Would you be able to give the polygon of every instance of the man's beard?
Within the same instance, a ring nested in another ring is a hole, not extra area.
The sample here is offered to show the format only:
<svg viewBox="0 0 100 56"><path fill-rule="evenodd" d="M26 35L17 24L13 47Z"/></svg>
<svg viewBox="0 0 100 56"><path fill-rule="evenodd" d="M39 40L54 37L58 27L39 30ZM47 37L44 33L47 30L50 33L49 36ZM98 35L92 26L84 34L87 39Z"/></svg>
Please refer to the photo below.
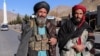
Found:
<svg viewBox="0 0 100 56"><path fill-rule="evenodd" d="M46 17L37 17L37 20L36 18L38 26L42 27L45 26L46 21Z"/></svg>
<svg viewBox="0 0 100 56"><path fill-rule="evenodd" d="M82 19L80 19L72 18L72 22L73 21L75 25L77 25L81 23Z"/></svg>
<svg viewBox="0 0 100 56"><path fill-rule="evenodd" d="M77 23L81 22L82 19L78 18L75 18L75 20Z"/></svg>

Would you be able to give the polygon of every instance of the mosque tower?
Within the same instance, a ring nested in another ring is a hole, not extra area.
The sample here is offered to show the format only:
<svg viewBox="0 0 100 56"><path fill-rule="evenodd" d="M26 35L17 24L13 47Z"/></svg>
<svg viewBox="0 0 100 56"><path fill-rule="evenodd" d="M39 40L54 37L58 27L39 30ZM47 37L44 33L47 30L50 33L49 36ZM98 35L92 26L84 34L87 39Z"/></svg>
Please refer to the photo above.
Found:
<svg viewBox="0 0 100 56"><path fill-rule="evenodd" d="M6 5L6 1L4 0L3 7L3 24L8 24L7 17L7 12Z"/></svg>

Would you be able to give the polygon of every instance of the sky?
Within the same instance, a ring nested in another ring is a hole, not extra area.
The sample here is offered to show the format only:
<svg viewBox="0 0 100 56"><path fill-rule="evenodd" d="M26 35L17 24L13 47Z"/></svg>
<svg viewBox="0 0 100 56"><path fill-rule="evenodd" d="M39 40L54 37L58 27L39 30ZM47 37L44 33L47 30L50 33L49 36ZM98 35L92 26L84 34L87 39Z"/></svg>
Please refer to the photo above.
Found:
<svg viewBox="0 0 100 56"><path fill-rule="evenodd" d="M60 5L71 6L71 7L75 5L80 3L81 2L83 1L81 0L6 0L6 5L7 3L6 7L7 5L7 11L12 11L10 12L18 13L22 15L26 15L24 14L30 15L34 13L33 8L33 7L37 2L42 1L46 1L48 4L49 2L49 4L52 10L55 6L56 7ZM3 9L3 4L4 0L0 0L0 9Z"/></svg>

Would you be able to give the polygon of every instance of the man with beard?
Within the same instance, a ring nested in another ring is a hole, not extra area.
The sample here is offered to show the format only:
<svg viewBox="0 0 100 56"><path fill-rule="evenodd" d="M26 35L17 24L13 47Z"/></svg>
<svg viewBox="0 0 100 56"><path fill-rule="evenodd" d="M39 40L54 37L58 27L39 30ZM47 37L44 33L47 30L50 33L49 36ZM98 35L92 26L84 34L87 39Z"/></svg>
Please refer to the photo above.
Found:
<svg viewBox="0 0 100 56"><path fill-rule="evenodd" d="M35 18L31 18L30 21L29 25L30 23L30 28L28 32L26 34L21 41L18 51L16 55L17 56L56 56L56 51L55 53L56 47L55 48L57 40L56 37L56 26L49 21L47 19L47 15L50 9L50 7L48 3L44 1L42 1L37 3L36 3L34 7L34 12Z"/></svg>
<svg viewBox="0 0 100 56"><path fill-rule="evenodd" d="M94 42L94 38L95 39L93 34L93 30L92 29L85 20L85 18L86 8L82 5L75 5L72 9L72 18L71 18L67 20L66 21L61 27L58 33L58 44L60 51L60 55L63 56L91 56L90 50L92 50Z"/></svg>

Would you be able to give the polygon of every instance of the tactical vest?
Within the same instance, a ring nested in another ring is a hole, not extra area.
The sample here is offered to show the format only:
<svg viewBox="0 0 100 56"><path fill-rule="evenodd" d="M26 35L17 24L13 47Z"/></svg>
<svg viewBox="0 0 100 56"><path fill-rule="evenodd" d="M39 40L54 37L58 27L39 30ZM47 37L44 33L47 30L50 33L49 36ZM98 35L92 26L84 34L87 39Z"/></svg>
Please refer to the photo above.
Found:
<svg viewBox="0 0 100 56"><path fill-rule="evenodd" d="M37 25L35 21L35 19L31 19L33 20L30 20L30 27L33 27L33 35L30 39L29 43L29 47L33 50L39 51L42 50L49 50L49 46L48 42L47 31L46 34L42 35L39 35L38 32ZM46 30L45 29L45 31L46 31Z"/></svg>

